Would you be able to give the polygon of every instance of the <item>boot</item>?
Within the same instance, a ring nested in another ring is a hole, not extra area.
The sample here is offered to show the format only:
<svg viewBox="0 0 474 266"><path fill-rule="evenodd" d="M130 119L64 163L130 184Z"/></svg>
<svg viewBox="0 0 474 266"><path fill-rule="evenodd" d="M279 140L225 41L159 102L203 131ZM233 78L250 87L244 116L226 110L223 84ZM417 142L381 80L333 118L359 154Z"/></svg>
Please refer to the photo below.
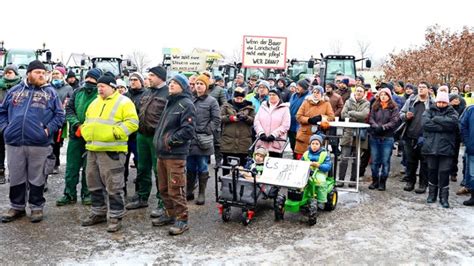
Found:
<svg viewBox="0 0 474 266"><path fill-rule="evenodd" d="M6 183L5 170L6 169L0 169L0 184L4 184Z"/></svg>
<svg viewBox="0 0 474 266"><path fill-rule="evenodd" d="M426 184L425 184L422 182L420 182L418 188L415 189L415 193L420 194L421 194L425 193L427 188Z"/></svg>
<svg viewBox="0 0 474 266"><path fill-rule="evenodd" d="M121 221L123 219L119 218L111 218L108 223L108 225L106 231L112 233L119 231L122 228Z"/></svg>
<svg viewBox="0 0 474 266"><path fill-rule="evenodd" d="M26 214L25 210L18 210L10 208L7 212L7 213L3 215L1 219L2 223L5 223L13 221L17 219L26 215Z"/></svg>
<svg viewBox="0 0 474 266"><path fill-rule="evenodd" d="M199 193L196 202L197 205L204 205L205 201L205 192L207 184L207 182L209 177L209 173L207 172L203 172L205 173L201 173L199 177Z"/></svg>
<svg viewBox="0 0 474 266"><path fill-rule="evenodd" d="M415 185L413 185L415 184L411 182L407 182L405 187L403 188L405 192L406 191L411 191L413 190Z"/></svg>
<svg viewBox="0 0 474 266"><path fill-rule="evenodd" d="M448 198L449 196L449 187L444 187L440 189L440 203L443 208L449 208Z"/></svg>
<svg viewBox="0 0 474 266"><path fill-rule="evenodd" d="M436 202L438 191L438 186L434 185L430 183L429 182L428 190L428 194L427 203L432 203Z"/></svg>
<svg viewBox="0 0 474 266"><path fill-rule="evenodd" d="M370 184L368 188L372 190L380 188L379 187L379 181L380 181L378 177L372 177L372 181L371 186Z"/></svg>
<svg viewBox="0 0 474 266"><path fill-rule="evenodd" d="M474 190L470 192L471 196L471 198L470 199L463 202L463 205L468 206L474 206Z"/></svg>
<svg viewBox="0 0 474 266"><path fill-rule="evenodd" d="M378 189L380 191L385 191L386 189L386 183L387 177L380 177L380 183Z"/></svg>
<svg viewBox="0 0 474 266"><path fill-rule="evenodd" d="M186 200L189 201L190 201L194 200L194 190L196 187L196 175L195 173L187 172L186 175L187 180L186 187Z"/></svg>
<svg viewBox="0 0 474 266"><path fill-rule="evenodd" d="M30 221L33 223L37 223L42 221L43 219L43 210L33 210L32 212L31 210L31 214Z"/></svg>

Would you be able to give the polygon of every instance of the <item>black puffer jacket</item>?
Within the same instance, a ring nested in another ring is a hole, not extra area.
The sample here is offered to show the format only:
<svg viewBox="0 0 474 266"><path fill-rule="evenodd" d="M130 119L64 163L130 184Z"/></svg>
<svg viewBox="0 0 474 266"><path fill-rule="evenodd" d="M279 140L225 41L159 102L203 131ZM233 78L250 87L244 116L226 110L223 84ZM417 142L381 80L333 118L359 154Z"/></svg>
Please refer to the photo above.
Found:
<svg viewBox="0 0 474 266"><path fill-rule="evenodd" d="M195 97L193 101L196 109L195 134L200 134L213 135L214 131L218 129L221 123L220 110L217 100L213 97L209 95L202 95L204 96ZM195 136L190 145L190 151L189 155L211 155L214 153L214 149L212 145L209 149L203 149L199 147Z"/></svg>
<svg viewBox="0 0 474 266"><path fill-rule="evenodd" d="M195 125L196 109L192 101L192 97L189 88L184 88L182 94L172 95L168 96L166 105L159 121L159 124L154 135L153 143L157 151L157 155L159 158L170 159L180 159L185 160L187 155L189 154L190 141L194 136Z"/></svg>
<svg viewBox="0 0 474 266"><path fill-rule="evenodd" d="M428 110L424 112L422 120L423 122L423 131L424 143L422 149L422 155L431 155L454 156L456 137L459 133L458 123L458 114L451 106L441 109L436 106L436 104L432 104Z"/></svg>

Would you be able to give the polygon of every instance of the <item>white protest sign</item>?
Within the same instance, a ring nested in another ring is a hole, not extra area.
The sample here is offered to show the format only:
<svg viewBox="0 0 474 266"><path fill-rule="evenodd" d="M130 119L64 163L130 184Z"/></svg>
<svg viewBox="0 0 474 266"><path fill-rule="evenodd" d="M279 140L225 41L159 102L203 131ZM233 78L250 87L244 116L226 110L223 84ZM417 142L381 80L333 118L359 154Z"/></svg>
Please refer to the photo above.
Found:
<svg viewBox="0 0 474 266"><path fill-rule="evenodd" d="M243 51L242 55L243 61L242 66L245 68L261 68L284 69L286 68L286 61L287 37L275 37L255 36L251 36L247 35L243 37Z"/></svg>
<svg viewBox="0 0 474 266"><path fill-rule="evenodd" d="M206 69L206 55L202 54L172 54L171 57L171 63L170 67L172 71L193 71L198 72L207 70Z"/></svg>
<svg viewBox="0 0 474 266"><path fill-rule="evenodd" d="M296 188L302 188L306 186L309 176L310 166L310 162L308 161L295 160L278 158L267 157L264 162L264 168L261 176L258 178L258 182L261 183L285 187Z"/></svg>

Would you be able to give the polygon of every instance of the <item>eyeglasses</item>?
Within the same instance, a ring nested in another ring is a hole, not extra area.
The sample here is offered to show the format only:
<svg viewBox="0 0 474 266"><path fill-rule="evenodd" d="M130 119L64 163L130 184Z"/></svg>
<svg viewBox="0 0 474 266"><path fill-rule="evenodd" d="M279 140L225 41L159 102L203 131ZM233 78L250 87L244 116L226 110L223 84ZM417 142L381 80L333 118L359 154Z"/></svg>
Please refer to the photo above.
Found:
<svg viewBox="0 0 474 266"><path fill-rule="evenodd" d="M132 78L128 80L132 81L138 81L138 79L136 78Z"/></svg>
<svg viewBox="0 0 474 266"><path fill-rule="evenodd" d="M194 86L196 84L194 83L189 83L190 86Z"/></svg>

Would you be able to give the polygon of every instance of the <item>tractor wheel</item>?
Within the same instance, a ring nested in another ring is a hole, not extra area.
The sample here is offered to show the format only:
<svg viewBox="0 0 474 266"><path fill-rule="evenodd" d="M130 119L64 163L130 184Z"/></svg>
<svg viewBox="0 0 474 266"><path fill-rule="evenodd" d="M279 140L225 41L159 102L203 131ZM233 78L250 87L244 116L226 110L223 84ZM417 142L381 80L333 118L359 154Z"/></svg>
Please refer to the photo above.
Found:
<svg viewBox="0 0 474 266"><path fill-rule="evenodd" d="M231 207L225 206L222 213L222 218L223 222L227 222L230 221L231 215Z"/></svg>
<svg viewBox="0 0 474 266"><path fill-rule="evenodd" d="M329 194L327 198L327 203L326 201L324 210L327 211L331 211L335 210L337 205L338 199L338 193L336 189L333 189Z"/></svg>
<svg viewBox="0 0 474 266"><path fill-rule="evenodd" d="M285 209L284 209L286 198L284 195L279 194L275 199L274 202L274 207L275 221L283 220L284 218L284 213Z"/></svg>
<svg viewBox="0 0 474 266"><path fill-rule="evenodd" d="M309 226L312 226L316 224L317 220L317 213L318 211L317 200L312 198L308 204L308 222Z"/></svg>

